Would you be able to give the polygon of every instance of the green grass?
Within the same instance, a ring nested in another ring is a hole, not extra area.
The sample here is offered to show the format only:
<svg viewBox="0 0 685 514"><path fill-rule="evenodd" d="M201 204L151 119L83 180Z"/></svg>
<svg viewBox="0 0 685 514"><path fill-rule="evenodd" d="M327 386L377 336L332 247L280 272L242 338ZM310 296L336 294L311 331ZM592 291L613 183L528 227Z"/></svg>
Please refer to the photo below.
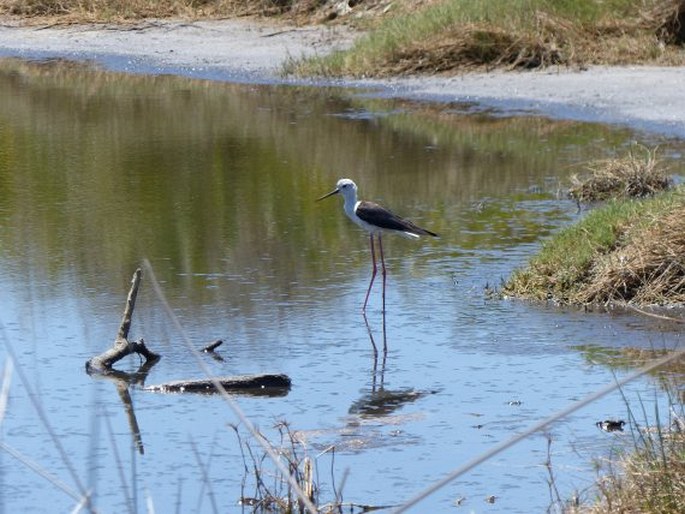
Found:
<svg viewBox="0 0 685 514"><path fill-rule="evenodd" d="M679 188L645 200L624 199L611 201L605 205L590 212L578 223L564 229L543 245L539 254L531 260L526 268L515 271L503 288L503 295L543 301L551 300L564 304L586 303L586 291L591 288L594 277L590 274L594 265L615 250L630 245L633 241L649 239L654 223L677 208L685 209L685 190Z"/></svg>

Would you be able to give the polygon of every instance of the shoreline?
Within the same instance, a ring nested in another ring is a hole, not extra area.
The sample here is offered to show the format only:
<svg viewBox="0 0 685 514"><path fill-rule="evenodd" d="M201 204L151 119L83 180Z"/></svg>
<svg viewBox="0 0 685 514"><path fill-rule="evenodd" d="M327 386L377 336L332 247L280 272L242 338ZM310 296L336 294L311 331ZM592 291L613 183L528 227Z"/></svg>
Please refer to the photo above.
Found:
<svg viewBox="0 0 685 514"><path fill-rule="evenodd" d="M11 21L0 26L0 56L30 59L64 58L70 60L95 62L106 69L131 73L172 74L212 80L258 84L301 84L317 86L333 85L374 91L379 96L451 103L467 103L496 110L508 115L540 115L553 118L613 124L672 138L685 138L685 103L680 92L685 84L685 67L629 66L616 67L596 66L583 71L555 68L538 71L498 71L447 76L422 76L381 79L294 79L280 77L283 65L291 59L324 54L349 47L360 34L344 26L297 26L246 19L215 21L148 20L127 26L101 25L23 26Z"/></svg>

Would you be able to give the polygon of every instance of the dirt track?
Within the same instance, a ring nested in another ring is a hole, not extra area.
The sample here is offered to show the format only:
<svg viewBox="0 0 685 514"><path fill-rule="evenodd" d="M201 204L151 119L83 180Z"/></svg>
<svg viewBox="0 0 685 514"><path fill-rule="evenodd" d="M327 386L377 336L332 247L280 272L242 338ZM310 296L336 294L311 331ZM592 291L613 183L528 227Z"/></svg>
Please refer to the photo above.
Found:
<svg viewBox="0 0 685 514"><path fill-rule="evenodd" d="M106 26L19 27L9 22L0 27L0 56L43 57L61 57L80 60L94 60L109 68L133 72L171 73L222 80L246 82L280 82L281 65L291 58L324 53L349 46L356 35L343 27L265 25L252 20L235 20L191 22L153 21L126 28ZM685 103L682 92L685 88L685 67L637 67L597 67L584 71L556 69L539 72L513 72L471 73L454 77L421 77L374 81L345 81L349 86L372 85L382 88L380 94L448 101L471 101L509 111L531 111L554 117L621 124L685 139Z"/></svg>

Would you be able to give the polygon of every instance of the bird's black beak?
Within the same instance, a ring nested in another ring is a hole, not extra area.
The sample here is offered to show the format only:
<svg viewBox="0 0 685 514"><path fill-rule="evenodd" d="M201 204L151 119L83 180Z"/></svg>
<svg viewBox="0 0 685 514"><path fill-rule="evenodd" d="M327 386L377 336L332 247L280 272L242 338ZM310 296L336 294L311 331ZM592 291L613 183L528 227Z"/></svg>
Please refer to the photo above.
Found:
<svg viewBox="0 0 685 514"><path fill-rule="evenodd" d="M319 201L331 196L339 193L341 191L337 188L332 191L317 199L316 201Z"/></svg>

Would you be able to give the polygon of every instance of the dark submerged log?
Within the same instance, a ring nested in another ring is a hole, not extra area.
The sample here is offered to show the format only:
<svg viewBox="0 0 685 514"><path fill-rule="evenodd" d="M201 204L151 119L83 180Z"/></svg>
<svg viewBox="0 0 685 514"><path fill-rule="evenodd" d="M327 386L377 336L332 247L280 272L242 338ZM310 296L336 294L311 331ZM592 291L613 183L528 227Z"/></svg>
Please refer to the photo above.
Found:
<svg viewBox="0 0 685 514"><path fill-rule="evenodd" d="M216 380L228 393L237 392L244 394L279 396L287 394L291 385L291 379L285 374L260 374L258 375L247 375L223 377L216 377L212 379L178 380L144 387L145 391L168 393L191 393L214 394L220 392L215 385Z"/></svg>

